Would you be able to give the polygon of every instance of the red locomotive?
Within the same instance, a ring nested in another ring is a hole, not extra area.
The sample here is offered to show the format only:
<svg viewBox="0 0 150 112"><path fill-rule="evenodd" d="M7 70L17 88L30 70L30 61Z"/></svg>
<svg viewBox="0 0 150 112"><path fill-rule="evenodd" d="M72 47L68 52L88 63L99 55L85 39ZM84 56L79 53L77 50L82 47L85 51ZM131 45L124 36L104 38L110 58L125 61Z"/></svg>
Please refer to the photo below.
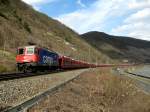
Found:
<svg viewBox="0 0 150 112"><path fill-rule="evenodd" d="M19 71L25 71L23 72L30 71L44 70L59 69L73 69L82 68L95 67L98 65L93 64L89 64L89 63L73 59L69 57L65 56L61 56L57 53L53 51L49 51L48 49L42 48L35 46L26 46L24 47L19 47L17 50L16 63L17 61L17 67Z"/></svg>

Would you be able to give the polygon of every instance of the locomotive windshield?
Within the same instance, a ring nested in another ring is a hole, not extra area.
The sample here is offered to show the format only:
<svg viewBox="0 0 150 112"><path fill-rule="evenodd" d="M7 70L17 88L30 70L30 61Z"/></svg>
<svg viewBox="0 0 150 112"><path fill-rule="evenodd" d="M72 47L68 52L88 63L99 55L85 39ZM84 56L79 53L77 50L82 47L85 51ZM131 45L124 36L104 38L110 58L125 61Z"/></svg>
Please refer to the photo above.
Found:
<svg viewBox="0 0 150 112"><path fill-rule="evenodd" d="M21 48L19 50L18 48L18 53L19 55L24 54L24 50L25 49Z"/></svg>
<svg viewBox="0 0 150 112"><path fill-rule="evenodd" d="M35 54L39 51L34 47L32 46L30 47L18 48L17 53L18 55L27 54Z"/></svg>
<svg viewBox="0 0 150 112"><path fill-rule="evenodd" d="M34 48L27 48L27 54L33 54L34 52Z"/></svg>

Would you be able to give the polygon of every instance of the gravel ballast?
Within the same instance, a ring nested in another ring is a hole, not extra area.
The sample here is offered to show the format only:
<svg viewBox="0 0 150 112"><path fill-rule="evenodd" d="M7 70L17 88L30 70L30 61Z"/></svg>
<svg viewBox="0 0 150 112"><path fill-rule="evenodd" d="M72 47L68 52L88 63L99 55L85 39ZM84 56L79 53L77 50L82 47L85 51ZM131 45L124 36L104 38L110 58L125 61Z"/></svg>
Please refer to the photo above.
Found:
<svg viewBox="0 0 150 112"><path fill-rule="evenodd" d="M6 81L1 81L0 84L0 109L6 108L11 106L15 106L26 101L31 98L45 91L49 88L59 84L74 77L78 75L84 71L86 70L73 70L75 71L70 71L66 72L56 73L47 75L43 75L39 76L25 78L12 80Z"/></svg>

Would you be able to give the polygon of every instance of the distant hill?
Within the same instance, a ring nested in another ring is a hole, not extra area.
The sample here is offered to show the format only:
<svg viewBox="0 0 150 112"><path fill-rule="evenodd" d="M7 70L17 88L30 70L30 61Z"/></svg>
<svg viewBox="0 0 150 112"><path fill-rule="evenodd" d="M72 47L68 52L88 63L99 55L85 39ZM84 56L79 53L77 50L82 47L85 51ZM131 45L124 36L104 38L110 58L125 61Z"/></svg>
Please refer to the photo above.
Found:
<svg viewBox="0 0 150 112"><path fill-rule="evenodd" d="M95 62L97 61L101 63L105 63L111 61L109 57L100 52L90 45L83 39L81 39L79 35L71 29L67 27L63 24L58 21L51 18L46 15L36 11L30 6L24 3L20 0L0 0L0 72L11 71L16 68L15 67L15 61L16 49L18 46L22 46L31 44L35 44L39 46L49 48L47 49L53 50L61 54L69 56L74 58L91 62Z"/></svg>
<svg viewBox="0 0 150 112"><path fill-rule="evenodd" d="M102 32L98 32L94 31L93 32L89 32L82 35L80 36L82 37L90 44L101 52L108 56L112 59L114 60L127 61L127 60L131 62L150 62L150 41L146 41L133 38L128 37L116 36L109 35Z"/></svg>

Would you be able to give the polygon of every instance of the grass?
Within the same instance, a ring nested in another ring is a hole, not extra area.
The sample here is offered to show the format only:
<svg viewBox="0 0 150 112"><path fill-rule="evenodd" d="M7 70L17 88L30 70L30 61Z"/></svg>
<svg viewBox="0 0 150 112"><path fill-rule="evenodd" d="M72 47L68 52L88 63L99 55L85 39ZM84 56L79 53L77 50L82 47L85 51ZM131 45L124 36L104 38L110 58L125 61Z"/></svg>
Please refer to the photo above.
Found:
<svg viewBox="0 0 150 112"><path fill-rule="evenodd" d="M6 69L8 68L2 65L0 65L0 73L7 72L8 70Z"/></svg>
<svg viewBox="0 0 150 112"><path fill-rule="evenodd" d="M0 50L0 73L7 72L11 72L16 71L15 59L15 55L12 53L8 51L6 51Z"/></svg>
<svg viewBox="0 0 150 112"><path fill-rule="evenodd" d="M1 12L0 11L0 16L6 19L8 19L8 17L4 14Z"/></svg>
<svg viewBox="0 0 150 112"><path fill-rule="evenodd" d="M60 112L64 111L69 112L149 112L150 108L149 106L150 104L150 96L137 89L135 86L134 81L124 76L112 75L109 69L98 69L96 70L92 70L88 72L83 73L79 78L68 84L62 89L59 90L53 94L48 96L43 100L30 109L29 108L29 112L39 112L43 111L52 112Z"/></svg>
<svg viewBox="0 0 150 112"><path fill-rule="evenodd" d="M0 50L0 58L6 58L10 60L14 60L15 59L15 55L12 53L8 51Z"/></svg>

